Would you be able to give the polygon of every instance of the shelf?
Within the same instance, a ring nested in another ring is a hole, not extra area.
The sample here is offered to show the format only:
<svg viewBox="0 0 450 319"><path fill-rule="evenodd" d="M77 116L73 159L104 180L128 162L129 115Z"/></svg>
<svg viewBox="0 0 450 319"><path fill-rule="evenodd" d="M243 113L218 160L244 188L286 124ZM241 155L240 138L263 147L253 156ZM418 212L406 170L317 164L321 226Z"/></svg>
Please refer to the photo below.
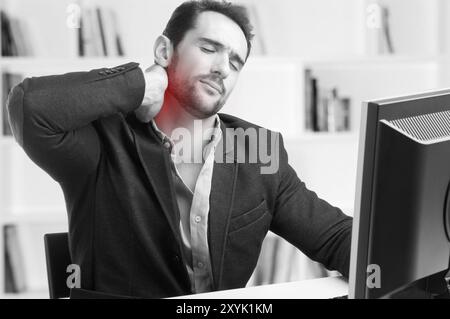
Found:
<svg viewBox="0 0 450 319"><path fill-rule="evenodd" d="M67 225L68 220L67 219L67 215L65 210L57 213L41 213L41 212L21 214L8 214L4 216L0 216L0 225L11 224L62 224Z"/></svg>
<svg viewBox="0 0 450 319"><path fill-rule="evenodd" d="M17 64L29 64L39 62L51 64L76 63L96 63L104 61L128 61L137 59L137 57L127 57L129 56L121 57L110 57L106 56L102 57L78 57L72 58L70 57L66 58L62 57L58 58L33 57L22 57L16 56L18 57L0 57L0 65Z"/></svg>
<svg viewBox="0 0 450 319"><path fill-rule="evenodd" d="M291 62L303 64L347 64L351 63L362 64L399 63L417 63L426 62L449 61L450 57L443 55L426 56L420 55L415 56L399 55L361 56L363 55L331 56L314 57L302 56L261 55L250 55L249 60L254 63L263 62ZM103 64L106 62L115 62L124 63L132 61L153 63L152 59L148 57L138 56L126 56L122 57L114 56L84 57L60 57L56 58L34 57L30 56L26 57L19 57L0 57L0 65L4 66L13 65L32 65L39 64L47 66L56 65L79 64L79 65L88 64Z"/></svg>
<svg viewBox="0 0 450 319"><path fill-rule="evenodd" d="M438 62L449 58L444 55L415 55L381 55L377 56L373 56L341 56L312 58L304 57L301 61L305 64L319 65L322 64L326 65L333 64L339 65L358 64L397 64L414 63L412 64L423 63Z"/></svg>
<svg viewBox="0 0 450 319"><path fill-rule="evenodd" d="M395 64L420 64L427 63L450 62L450 57L446 55L389 55L369 56L357 55L335 56L316 56L312 57L306 56L288 56L258 55L253 56L251 55L248 60L255 64L277 62L294 63L306 67L312 67L316 66L321 67L347 67L351 65L359 66L366 65Z"/></svg>
<svg viewBox="0 0 450 319"><path fill-rule="evenodd" d="M0 299L49 299L49 292L45 290L43 291L34 291L19 293L1 293L0 295Z"/></svg>
<svg viewBox="0 0 450 319"><path fill-rule="evenodd" d="M357 142L360 134L353 132L333 132L335 133L329 132L304 132L306 133L301 133L298 137L294 137L290 136L284 138L285 142L290 142L288 143L296 142L300 143L305 142L325 143L330 142Z"/></svg>
<svg viewBox="0 0 450 319"><path fill-rule="evenodd" d="M15 137L9 136L2 136L4 135L0 136L0 145L4 145L9 146L15 145L17 144L14 138Z"/></svg>
<svg viewBox="0 0 450 319"><path fill-rule="evenodd" d="M0 68L5 71L17 72L21 72L45 70L45 72L51 74L53 70L60 70L69 72L74 69L85 69L92 68L111 67L124 64L130 62L137 62L146 65L154 62L152 60L144 57L91 57L69 58L50 58L28 57L6 57L0 58Z"/></svg>

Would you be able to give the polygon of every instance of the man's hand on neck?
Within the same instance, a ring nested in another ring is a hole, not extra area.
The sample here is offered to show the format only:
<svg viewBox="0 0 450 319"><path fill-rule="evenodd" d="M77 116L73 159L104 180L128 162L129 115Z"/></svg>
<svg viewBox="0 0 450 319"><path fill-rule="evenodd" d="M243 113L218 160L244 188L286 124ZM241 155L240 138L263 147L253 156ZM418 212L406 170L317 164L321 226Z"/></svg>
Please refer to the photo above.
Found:
<svg viewBox="0 0 450 319"><path fill-rule="evenodd" d="M135 110L136 117L143 123L148 123L154 120L159 129L169 137L173 136L174 129L182 128L188 130L192 139L202 137L202 143L190 141L191 145L201 145L201 149L192 151L201 151L211 136L205 136L211 132L214 126L216 117L215 115L204 119L200 119L192 115L184 109L177 100L167 92L168 78L166 70L158 64L155 64L145 70L143 69L145 84L145 94L141 106ZM179 141L183 143L183 138ZM189 143L185 139L184 143Z"/></svg>
<svg viewBox="0 0 450 319"><path fill-rule="evenodd" d="M164 95L168 85L168 78L166 70L158 64L155 64L145 70L143 70L145 82L145 92L143 100L140 107L138 107L135 111L136 116L141 122L148 123L159 113L164 102Z"/></svg>

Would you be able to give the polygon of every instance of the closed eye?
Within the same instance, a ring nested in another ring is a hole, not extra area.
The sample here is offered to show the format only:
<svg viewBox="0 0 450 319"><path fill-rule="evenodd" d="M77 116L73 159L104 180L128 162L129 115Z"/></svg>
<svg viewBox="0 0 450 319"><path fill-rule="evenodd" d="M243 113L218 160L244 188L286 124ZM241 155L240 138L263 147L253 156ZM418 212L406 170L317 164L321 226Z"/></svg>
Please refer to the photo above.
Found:
<svg viewBox="0 0 450 319"><path fill-rule="evenodd" d="M206 53L214 53L215 51L215 49L208 48L204 47L201 47L201 50Z"/></svg>

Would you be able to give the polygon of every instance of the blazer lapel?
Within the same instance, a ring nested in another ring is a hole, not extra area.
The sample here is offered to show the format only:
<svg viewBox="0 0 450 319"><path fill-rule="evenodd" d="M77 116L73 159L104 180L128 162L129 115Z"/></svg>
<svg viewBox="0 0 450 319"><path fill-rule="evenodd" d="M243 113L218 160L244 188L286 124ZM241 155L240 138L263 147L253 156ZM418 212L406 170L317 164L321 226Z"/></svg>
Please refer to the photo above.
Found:
<svg viewBox="0 0 450 319"><path fill-rule="evenodd" d="M134 115L129 115L129 120L134 130L137 152L138 155L147 177L150 182L169 224L172 231L176 237L179 243L181 243L178 226L179 216L178 207L174 201L175 197L174 188L172 185L172 176L169 164L170 158L168 153L162 146L156 134L152 129L150 125L139 122Z"/></svg>
<svg viewBox="0 0 450 319"><path fill-rule="evenodd" d="M222 138L216 149L210 196L210 207L208 227L208 237L214 285L215 289L220 289L222 277L222 269L230 216L233 205L235 188L237 179L238 165L234 151L234 141L230 135L226 133L225 124L221 121ZM137 152L146 174L154 190L172 230L181 245L178 226L179 216L178 208L174 200L175 196L174 189L171 184L172 182L169 164L169 154L165 152L155 133L148 124L141 123L131 114L128 119L135 133Z"/></svg>
<svg viewBox="0 0 450 319"><path fill-rule="evenodd" d="M233 140L229 134L227 136L225 126L221 120L222 138L218 145L215 160L211 185L209 220L208 230L209 240L209 245L214 285L215 290L220 289L222 277L222 269L230 216L233 205L235 188L238 170L238 164L233 153Z"/></svg>

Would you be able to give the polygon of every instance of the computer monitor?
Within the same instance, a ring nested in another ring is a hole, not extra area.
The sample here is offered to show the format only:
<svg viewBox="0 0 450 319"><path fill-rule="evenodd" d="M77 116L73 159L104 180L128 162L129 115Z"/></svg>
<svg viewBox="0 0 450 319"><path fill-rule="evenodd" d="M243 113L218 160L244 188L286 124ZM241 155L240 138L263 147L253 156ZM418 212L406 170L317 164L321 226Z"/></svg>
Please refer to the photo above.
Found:
<svg viewBox="0 0 450 319"><path fill-rule="evenodd" d="M450 90L445 90L415 95L367 102L363 105L360 137L355 207L353 226L349 284L349 298L379 298L448 296L448 288L444 278L449 269L450 253Z"/></svg>

